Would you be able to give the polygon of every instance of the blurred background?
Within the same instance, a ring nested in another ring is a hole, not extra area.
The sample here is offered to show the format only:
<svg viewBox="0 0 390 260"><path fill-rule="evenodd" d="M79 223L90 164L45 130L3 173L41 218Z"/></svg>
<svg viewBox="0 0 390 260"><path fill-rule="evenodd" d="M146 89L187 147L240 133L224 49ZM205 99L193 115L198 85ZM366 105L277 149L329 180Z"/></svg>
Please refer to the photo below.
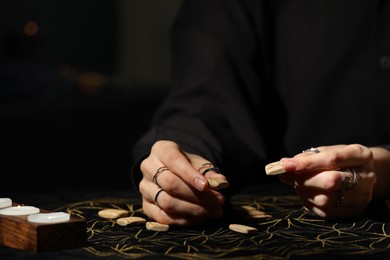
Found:
<svg viewBox="0 0 390 260"><path fill-rule="evenodd" d="M133 144L148 127L152 114L168 93L170 86L170 54L169 29L182 1L178 0L163 1L159 0L55 0L13 0L0 2L0 121L1 125L0 146L1 151L0 170L0 190L19 191L41 191L65 188L94 190L130 187L130 151Z"/></svg>

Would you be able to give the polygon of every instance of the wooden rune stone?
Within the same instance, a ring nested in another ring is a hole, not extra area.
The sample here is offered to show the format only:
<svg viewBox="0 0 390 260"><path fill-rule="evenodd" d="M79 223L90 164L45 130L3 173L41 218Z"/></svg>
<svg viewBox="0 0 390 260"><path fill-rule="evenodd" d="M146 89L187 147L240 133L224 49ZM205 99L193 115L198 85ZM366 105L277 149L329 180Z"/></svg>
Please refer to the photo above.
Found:
<svg viewBox="0 0 390 260"><path fill-rule="evenodd" d="M276 175L281 174L285 172L281 161L277 161L277 162L270 163L265 166L265 170L267 175Z"/></svg>

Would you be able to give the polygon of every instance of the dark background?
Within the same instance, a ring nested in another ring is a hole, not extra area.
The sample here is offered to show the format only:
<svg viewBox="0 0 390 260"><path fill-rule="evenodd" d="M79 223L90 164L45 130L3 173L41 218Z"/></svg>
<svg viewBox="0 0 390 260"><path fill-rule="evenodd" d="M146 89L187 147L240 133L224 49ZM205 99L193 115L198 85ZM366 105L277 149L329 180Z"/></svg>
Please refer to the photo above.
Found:
<svg viewBox="0 0 390 260"><path fill-rule="evenodd" d="M169 28L182 1L140 0L107 0L103 1L85 0L70 1L58 0L14 0L0 2L0 149L1 153L0 168L0 191L17 192L42 192L69 188L77 190L130 189L130 151L134 143L147 128L153 113L169 91L170 69Z"/></svg>

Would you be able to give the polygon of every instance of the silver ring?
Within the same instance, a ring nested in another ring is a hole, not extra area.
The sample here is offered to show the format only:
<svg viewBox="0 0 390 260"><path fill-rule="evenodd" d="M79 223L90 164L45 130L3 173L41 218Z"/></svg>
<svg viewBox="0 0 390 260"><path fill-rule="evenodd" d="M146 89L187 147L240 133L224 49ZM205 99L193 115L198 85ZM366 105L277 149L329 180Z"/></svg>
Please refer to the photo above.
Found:
<svg viewBox="0 0 390 260"><path fill-rule="evenodd" d="M203 171L202 173L203 177L207 172L212 171L218 172L219 174L219 170L218 167L212 166L214 167L210 167Z"/></svg>
<svg viewBox="0 0 390 260"><path fill-rule="evenodd" d="M161 187L156 193L154 197L154 199L155 205L159 207L160 208L161 208L158 203L157 201L158 197L162 191L164 191Z"/></svg>
<svg viewBox="0 0 390 260"><path fill-rule="evenodd" d="M200 171L205 168L210 167L214 167L214 165L212 163L208 162L204 163L198 168L198 171Z"/></svg>
<svg viewBox="0 0 390 260"><path fill-rule="evenodd" d="M353 169L345 169L342 171L347 172L352 174L352 178L348 177L344 177L341 184L341 189L344 190L350 189L357 185L358 181L358 174L357 174L355 169L351 168Z"/></svg>
<svg viewBox="0 0 390 260"><path fill-rule="evenodd" d="M159 188L160 186L157 181L157 179L158 175L164 171L169 170L166 166L161 166L163 167L159 167L156 171L156 172L153 176L153 181Z"/></svg>
<svg viewBox="0 0 390 260"><path fill-rule="evenodd" d="M348 172L352 174L352 178L348 177L344 177L341 183L340 191L339 189L338 192L338 196L336 202L336 208L340 208L342 206L342 202L344 199L344 191L345 191L354 187L358 182L358 175L355 170L355 169L351 168L353 169L345 169L341 171L346 172Z"/></svg>
<svg viewBox="0 0 390 260"><path fill-rule="evenodd" d="M310 149L307 149L301 152L303 153L307 152L320 153L320 151L316 148L311 147Z"/></svg>

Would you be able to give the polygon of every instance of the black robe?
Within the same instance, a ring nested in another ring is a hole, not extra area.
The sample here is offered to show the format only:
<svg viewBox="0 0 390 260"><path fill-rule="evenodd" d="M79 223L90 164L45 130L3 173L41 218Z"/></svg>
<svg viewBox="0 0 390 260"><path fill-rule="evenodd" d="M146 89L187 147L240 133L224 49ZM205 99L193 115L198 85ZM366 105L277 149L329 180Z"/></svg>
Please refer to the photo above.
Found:
<svg viewBox="0 0 390 260"><path fill-rule="evenodd" d="M183 150L201 155L216 164L227 177L234 188L240 188L244 185L276 180L265 175L264 166L285 156L292 156L307 148L325 145L359 143L369 147L390 144L390 1L369 0L189 0L184 3L172 29L173 72L172 79L172 93L158 110L154 118L150 129L133 148L134 176L136 185L141 175L138 162L148 154L153 143L158 140L171 140L180 144Z"/></svg>

